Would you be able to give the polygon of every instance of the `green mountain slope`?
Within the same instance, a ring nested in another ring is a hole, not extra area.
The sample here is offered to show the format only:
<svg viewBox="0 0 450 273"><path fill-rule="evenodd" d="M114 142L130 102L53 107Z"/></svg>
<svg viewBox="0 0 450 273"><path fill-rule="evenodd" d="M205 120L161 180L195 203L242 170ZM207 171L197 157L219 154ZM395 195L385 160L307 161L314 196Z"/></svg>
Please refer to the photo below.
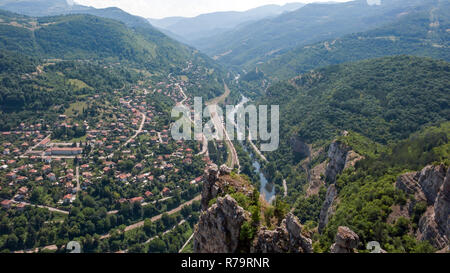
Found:
<svg viewBox="0 0 450 273"><path fill-rule="evenodd" d="M272 79L287 79L316 68L334 64L349 62L372 58L395 55L406 55L425 56L450 61L450 33L447 29L450 29L450 2L442 2L435 8L433 7L423 11L402 16L397 22L366 32L348 35L344 37L320 42L312 45L299 47L258 66L259 70L263 72Z"/></svg>
<svg viewBox="0 0 450 273"><path fill-rule="evenodd" d="M449 157L450 122L444 122L440 126L427 128L415 134L407 139L389 147L388 151L374 157L370 156L357 163L355 168L348 169L339 177L336 183L339 201L336 207L336 212L331 218L316 246L316 251L328 251L335 238L338 226L348 226L359 235L361 243L358 248L364 251L367 243L371 241L378 241L382 248L388 252L415 253L434 252L440 249L433 248L427 240L417 240L416 233L420 228L419 220L423 215L427 207L426 203L415 201L411 206L410 212L399 216L395 211L395 207L407 207L412 197L395 187L395 183L400 175L413 171L421 171L426 165L443 163L448 169ZM303 216L304 212L298 211L298 214Z"/></svg>
<svg viewBox="0 0 450 273"><path fill-rule="evenodd" d="M188 60L193 51L179 44L157 31L150 32L149 29L145 29L145 33L140 33L140 29L131 29L117 21L86 15L73 15L52 17L32 18L4 12L0 14L0 43L4 49L22 52L28 54L48 58L62 58L66 59L85 58L114 58L120 60L127 60L155 67L167 65L162 61L178 63Z"/></svg>
<svg viewBox="0 0 450 273"><path fill-rule="evenodd" d="M220 36L208 39L197 44L198 48L203 50L211 56L215 56L223 63L231 66L250 67L255 64L266 61L287 50L298 46L305 45L351 33L365 31L396 20L397 16L404 13L420 10L430 5L436 4L438 0L417 1L395 0L384 0L381 5L368 5L366 0L358 0L344 3L309 4L296 11L288 13L272 19L268 19L249 24Z"/></svg>
<svg viewBox="0 0 450 273"><path fill-rule="evenodd" d="M88 14L120 21L131 27L142 26L146 26L150 27L146 19L141 17L132 15L118 8L113 7L101 9L79 5L75 3L70 5L67 0L0 0L0 9L6 10L12 12L35 17L64 15L71 14Z"/></svg>
<svg viewBox="0 0 450 273"><path fill-rule="evenodd" d="M2 131L17 127L20 122L45 120L49 122L55 121L58 115L64 113L64 109L81 97L98 94L102 92L109 93L113 90L122 88L125 84L131 84L137 81L139 74L119 67L106 67L98 63L81 61L44 62L34 57L30 57L17 53L0 50L0 130ZM75 86L73 82L82 83L81 87Z"/></svg>
<svg viewBox="0 0 450 273"><path fill-rule="evenodd" d="M281 82L269 88L265 97L259 103L264 104L280 104L280 115L284 118L280 119L280 148L274 153L267 154L269 159L279 165L280 169L287 170L281 166L288 164L297 164L303 155L297 154L292 147L292 138L308 143L320 144L333 139L344 130L354 131L374 141L384 144L406 138L427 124L443 122L450 119L448 91L450 87L450 64L447 62L415 57L399 56L364 61L341 65L332 66L314 71L297 77L288 82Z"/></svg>
<svg viewBox="0 0 450 273"><path fill-rule="evenodd" d="M171 39L149 25L140 27L129 27L121 22L89 15L71 15L33 18L4 11L0 11L0 47L6 50L19 52L23 54L48 59L85 59L106 60L116 62L120 62L124 65L128 64L144 68L154 73L164 75L181 71L190 63L195 66L201 67L213 72L211 77L220 78L225 78L224 70L208 57L189 47L181 44ZM217 96L223 91L218 79L216 87Z"/></svg>

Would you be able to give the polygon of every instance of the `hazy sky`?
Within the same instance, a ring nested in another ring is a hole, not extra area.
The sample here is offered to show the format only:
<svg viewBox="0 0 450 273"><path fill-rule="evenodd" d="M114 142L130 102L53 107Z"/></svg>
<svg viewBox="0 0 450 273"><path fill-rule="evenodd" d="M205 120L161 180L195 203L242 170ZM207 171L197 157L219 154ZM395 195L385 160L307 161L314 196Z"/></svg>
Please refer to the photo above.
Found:
<svg viewBox="0 0 450 273"><path fill-rule="evenodd" d="M292 0L288 1L282 0L75 0L75 2L83 5L97 7L95 8L118 7L132 14L148 18L160 18L174 16L192 17L204 13L208 13L218 11L231 11L229 10L242 11L256 7L269 4L283 4L293 2L311 3L312 2L328 2L331 0ZM345 2L350 0L332 0L336 2Z"/></svg>

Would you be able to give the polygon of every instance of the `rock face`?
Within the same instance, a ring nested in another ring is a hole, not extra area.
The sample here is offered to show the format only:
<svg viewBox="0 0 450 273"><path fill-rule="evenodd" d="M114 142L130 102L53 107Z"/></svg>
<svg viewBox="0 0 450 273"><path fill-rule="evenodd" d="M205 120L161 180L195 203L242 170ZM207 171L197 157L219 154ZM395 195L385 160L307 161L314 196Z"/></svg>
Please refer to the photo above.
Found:
<svg viewBox="0 0 450 273"><path fill-rule="evenodd" d="M421 188L424 193L429 205L433 205L434 204L438 194L441 190L442 185L444 184L444 180L446 176L445 165L441 165L439 166L428 166L424 168L421 172L416 175L416 178Z"/></svg>
<svg viewBox="0 0 450 273"><path fill-rule="evenodd" d="M219 180L219 170L217 166L218 165L212 164L206 168L204 175L204 181L202 191L202 209L205 210L208 208L209 201L215 198L221 191L220 187L215 183Z"/></svg>
<svg viewBox="0 0 450 273"><path fill-rule="evenodd" d="M349 147L342 143L338 141L334 141L330 146L328 152L329 162L326 168L325 175L327 184L331 185L327 189L326 199L321 209L319 220L319 232L321 233L325 227L328 223L330 216L334 214L334 209L333 205L337 197L338 192L334 184L335 184L337 175L341 174L344 170L350 167L355 165L357 161L361 160L363 157L353 151Z"/></svg>
<svg viewBox="0 0 450 273"><path fill-rule="evenodd" d="M330 250L331 253L353 253L357 252L354 250L358 247L359 241L359 236L349 228L344 226L340 226L336 235L335 242L331 247Z"/></svg>
<svg viewBox="0 0 450 273"><path fill-rule="evenodd" d="M312 253L312 240L301 233L302 227L298 220L299 219L290 213L286 217L282 222L281 225L274 230L269 230L265 227L260 229L255 239L254 244L251 250L252 253Z"/></svg>
<svg viewBox="0 0 450 273"><path fill-rule="evenodd" d="M330 185L327 191L326 198L321 210L319 218L319 224L318 229L320 233L321 233L327 224L328 224L329 218L334 212L333 206L333 202L334 202L337 196L337 190L334 184Z"/></svg>
<svg viewBox="0 0 450 273"><path fill-rule="evenodd" d="M199 222L194 233L194 253L234 253L238 247L239 241L240 229L244 221L248 220L250 216L233 198L228 195L223 198L219 197L216 204L212 206L200 216Z"/></svg>
<svg viewBox="0 0 450 273"><path fill-rule="evenodd" d="M330 160L328 164L325 172L326 182L330 184L335 183L337 175L341 173L344 169L346 165L347 160L347 155L350 150L350 148L343 144L335 140L329 147L328 156Z"/></svg>
<svg viewBox="0 0 450 273"><path fill-rule="evenodd" d="M409 194L413 194L416 201L423 201L427 202L428 206L426 211L419 221L419 225L416 235L417 239L429 241L437 249L449 248L450 228L450 167L443 165L438 166L427 166L422 171L415 173L411 173L405 174L399 177L396 183L397 188ZM410 211L415 206L413 201L410 206Z"/></svg>

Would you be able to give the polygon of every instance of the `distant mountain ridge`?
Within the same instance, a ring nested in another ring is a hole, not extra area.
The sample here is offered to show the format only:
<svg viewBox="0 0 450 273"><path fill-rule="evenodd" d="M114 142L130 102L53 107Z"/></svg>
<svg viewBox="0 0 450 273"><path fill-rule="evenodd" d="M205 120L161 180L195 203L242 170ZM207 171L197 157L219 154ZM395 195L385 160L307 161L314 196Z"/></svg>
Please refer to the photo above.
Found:
<svg viewBox="0 0 450 273"><path fill-rule="evenodd" d="M305 5L301 3L289 3L282 6L278 5L267 5L241 12L234 11L209 13L200 15L192 18L180 17L171 17L160 19L148 19L151 24L161 29L166 30L175 35L173 38L180 37L186 41L192 42L199 39L208 37L219 34L232 29L240 25L271 17L277 16L285 12L289 12L300 8Z"/></svg>
<svg viewBox="0 0 450 273"><path fill-rule="evenodd" d="M258 66L258 70L274 80L281 80L288 79L316 68L323 67L330 65L386 56L403 55L425 56L450 61L450 19L450 2L439 2L436 6L430 6L418 12L402 15L394 22L369 31L347 35L342 37L323 41L313 44L298 47L276 57Z"/></svg>
<svg viewBox="0 0 450 273"><path fill-rule="evenodd" d="M29 16L37 17L76 14L88 14L120 21L126 24L127 26L132 27L144 26L149 27L150 25L147 20L141 17L130 14L118 8L113 7L101 9L74 4L73 5L69 4L67 0L0 0L0 9L6 10L12 12Z"/></svg>
<svg viewBox="0 0 450 273"><path fill-rule="evenodd" d="M249 68L260 62L264 62L292 48L342 36L348 34L370 30L396 20L399 15L420 10L438 2L438 0L428 0L424 1L414 0L383 0L380 5L369 5L366 0L358 0L342 3L317 3L309 4L297 10L283 14L277 17L262 20L239 27L231 31L212 37L195 41L193 45L224 64L234 67L243 68Z"/></svg>

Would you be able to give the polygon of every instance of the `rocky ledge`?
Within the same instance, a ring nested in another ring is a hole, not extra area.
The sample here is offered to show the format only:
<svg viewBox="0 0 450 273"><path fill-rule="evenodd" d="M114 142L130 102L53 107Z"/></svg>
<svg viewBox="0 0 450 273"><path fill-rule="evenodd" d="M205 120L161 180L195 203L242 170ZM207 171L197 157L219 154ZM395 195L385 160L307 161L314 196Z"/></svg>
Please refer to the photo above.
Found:
<svg viewBox="0 0 450 273"><path fill-rule="evenodd" d="M429 241L435 247L439 249L449 249L450 227L450 167L442 164L437 166L428 166L419 172L415 173L408 173L399 177L396 183L396 188L414 196L414 200L409 200L409 213L412 214L412 210L417 202L426 202L428 206L426 211L420 219L418 229L416 233L417 239Z"/></svg>
<svg viewBox="0 0 450 273"><path fill-rule="evenodd" d="M331 246L330 251L332 253L356 253L356 250L354 250L358 247L359 241L359 236L349 228L344 226L339 226L338 229L335 240L335 243Z"/></svg>

